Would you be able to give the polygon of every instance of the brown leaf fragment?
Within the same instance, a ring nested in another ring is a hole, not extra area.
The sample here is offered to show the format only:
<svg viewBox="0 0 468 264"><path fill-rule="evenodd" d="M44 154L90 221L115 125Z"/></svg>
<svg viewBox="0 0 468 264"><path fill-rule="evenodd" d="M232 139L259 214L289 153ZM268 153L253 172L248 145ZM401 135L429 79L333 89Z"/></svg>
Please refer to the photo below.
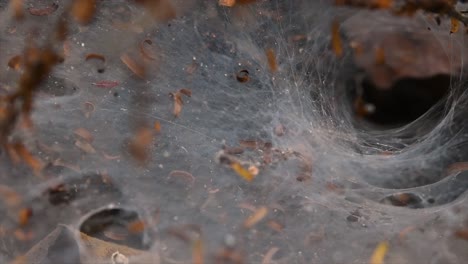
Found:
<svg viewBox="0 0 468 264"><path fill-rule="evenodd" d="M17 56L13 56L8 62L8 66L13 69L17 71L21 70L22 58L20 55L15 55Z"/></svg>
<svg viewBox="0 0 468 264"><path fill-rule="evenodd" d="M92 154L96 153L96 151L92 145L90 143L81 141L80 140L76 140L75 142L75 146L79 148L81 150L85 152L85 153Z"/></svg>
<svg viewBox="0 0 468 264"><path fill-rule="evenodd" d="M240 140L239 143L241 147L252 149L263 149L261 150L270 149L271 147L271 142L266 142L259 140Z"/></svg>
<svg viewBox="0 0 468 264"><path fill-rule="evenodd" d="M251 4L257 1L258 0L237 0L236 2L240 5L247 4Z"/></svg>
<svg viewBox="0 0 468 264"><path fill-rule="evenodd" d="M464 240L468 240L468 229L459 229L461 230L456 230L454 234L456 237Z"/></svg>
<svg viewBox="0 0 468 264"><path fill-rule="evenodd" d="M385 50L383 48L379 47L378 46L376 50L375 59L376 59L375 64L380 65L386 64L385 63Z"/></svg>
<svg viewBox="0 0 468 264"><path fill-rule="evenodd" d="M398 236L400 241L403 241L409 233L416 229L416 227L414 226L409 226L403 229L403 230L399 232Z"/></svg>
<svg viewBox="0 0 468 264"><path fill-rule="evenodd" d="M284 228L284 226L276 221L272 220L271 220L267 222L268 227L269 227L277 232L282 232Z"/></svg>
<svg viewBox="0 0 468 264"><path fill-rule="evenodd" d="M229 155L238 155L244 153L244 148L240 147L233 147L223 146L223 148L222 148L224 152L225 153Z"/></svg>
<svg viewBox="0 0 468 264"><path fill-rule="evenodd" d="M262 261L262 264L271 264L274 256L279 250L279 248L277 247L273 247L269 249L265 254Z"/></svg>
<svg viewBox="0 0 468 264"><path fill-rule="evenodd" d="M340 34L340 26L339 22L335 20L332 24L331 42L331 46L333 51L336 56L336 57L340 58L342 57L344 52L343 50L343 46Z"/></svg>
<svg viewBox="0 0 468 264"><path fill-rule="evenodd" d="M235 161L231 163L230 167L240 176L245 180L248 182L250 182L254 179L256 175L253 174L250 170L246 169L238 162Z"/></svg>
<svg viewBox="0 0 468 264"><path fill-rule="evenodd" d="M195 264L203 264L204 262L204 245L202 240L200 239L198 239L194 241L192 247L192 263Z"/></svg>
<svg viewBox="0 0 468 264"><path fill-rule="evenodd" d="M189 97L192 95L191 90L187 89L181 89L176 92L168 94L172 97L173 101L174 99L174 104L173 113L176 118L179 116L182 110L183 103L182 96L183 95L185 95Z"/></svg>
<svg viewBox="0 0 468 264"><path fill-rule="evenodd" d="M93 85L100 88L106 88L110 89L115 87L119 85L121 83L117 81L103 80L104 81L99 81L91 84Z"/></svg>
<svg viewBox="0 0 468 264"><path fill-rule="evenodd" d="M241 252L237 250L230 248L223 248L220 252L216 254L215 260L214 264L223 264L227 263L232 264L244 264L244 254Z"/></svg>
<svg viewBox="0 0 468 264"><path fill-rule="evenodd" d="M232 7L236 4L236 0L219 0L218 3L221 6Z"/></svg>
<svg viewBox="0 0 468 264"><path fill-rule="evenodd" d="M449 175L464 171L468 170L468 162L457 162L448 166L448 167L446 170L446 175Z"/></svg>
<svg viewBox="0 0 468 264"><path fill-rule="evenodd" d="M94 53L90 53L86 55L85 60L86 61L93 59L101 60L101 61L105 62L106 60L104 56L100 54Z"/></svg>
<svg viewBox="0 0 468 264"><path fill-rule="evenodd" d="M10 7L13 12L13 17L17 20L22 20L20 19L24 18L24 0L10 0Z"/></svg>
<svg viewBox="0 0 468 264"><path fill-rule="evenodd" d="M129 151L132 156L139 162L143 163L147 161L149 158L149 149L153 140L154 136L154 134L153 130L146 128L139 128L131 140L129 146Z"/></svg>
<svg viewBox="0 0 468 264"><path fill-rule="evenodd" d="M451 25L450 34L457 33L459 30L459 21L457 19L453 18L451 18Z"/></svg>
<svg viewBox="0 0 468 264"><path fill-rule="evenodd" d="M84 128L81 127L74 130L74 134L78 136L88 142L92 142L94 139L94 138L91 132L88 130Z"/></svg>
<svg viewBox="0 0 468 264"><path fill-rule="evenodd" d="M143 63L137 61L128 54L123 54L120 58L123 63L136 75L141 78L144 79L146 75L146 69Z"/></svg>
<svg viewBox="0 0 468 264"><path fill-rule="evenodd" d="M378 244L369 260L369 264L384 264L384 259L387 253L389 247L388 242L384 241Z"/></svg>
<svg viewBox="0 0 468 264"><path fill-rule="evenodd" d="M169 177L175 177L179 178L184 179L190 183L191 184L193 184L195 180L195 177L190 173L185 171L179 170L174 170L169 173Z"/></svg>
<svg viewBox="0 0 468 264"><path fill-rule="evenodd" d="M192 93L191 90L183 88L179 90L180 93L189 97L191 97Z"/></svg>
<svg viewBox="0 0 468 264"><path fill-rule="evenodd" d="M158 21L165 22L175 18L176 16L176 11L170 0L135 0L135 2L144 6L153 17Z"/></svg>
<svg viewBox="0 0 468 264"><path fill-rule="evenodd" d="M55 36L58 41L60 42L64 42L66 39L68 35L68 22L66 18L64 17L63 17L57 22L56 27ZM70 54L65 54L65 51L64 54L65 57ZM65 45L65 43L62 44Z"/></svg>
<svg viewBox="0 0 468 264"><path fill-rule="evenodd" d="M1 202L5 204L9 207L15 207L22 203L22 198L19 193L18 193L10 187L9 187L5 185L0 185L0 196Z"/></svg>
<svg viewBox="0 0 468 264"><path fill-rule="evenodd" d="M76 21L81 24L88 24L92 19L96 10L96 0L74 0L73 3L71 12Z"/></svg>
<svg viewBox="0 0 468 264"><path fill-rule="evenodd" d="M38 8L33 7L29 7L28 10L31 15L38 16L46 16L51 14L57 10L59 6L57 3L52 3L50 6Z"/></svg>
<svg viewBox="0 0 468 264"><path fill-rule="evenodd" d="M162 132L161 131L161 123L158 121L157 120L154 124L154 130L158 133Z"/></svg>
<svg viewBox="0 0 468 264"><path fill-rule="evenodd" d="M264 219L268 212L268 208L264 206L261 206L250 216L244 221L243 226L248 229L249 228L251 228L258 223L263 219Z"/></svg>
<svg viewBox="0 0 468 264"><path fill-rule="evenodd" d="M266 55L268 63L269 68L271 72L276 72L278 70L278 66L275 53L273 49L271 48L270 48L266 50Z"/></svg>
<svg viewBox="0 0 468 264"><path fill-rule="evenodd" d="M30 208L21 208L18 214L18 221L19 225L23 227L24 226L28 224L31 217L33 213L32 209Z"/></svg>
<svg viewBox="0 0 468 264"><path fill-rule="evenodd" d="M43 169L44 165L42 161L38 158L31 154L23 144L19 143L15 143L12 148L14 148L16 153L20 156L23 161L27 165L37 174L38 173Z"/></svg>
<svg viewBox="0 0 468 264"><path fill-rule="evenodd" d="M393 1L394 0L336 0L334 1L335 5L341 6L343 5L356 7L372 9L387 9L391 7L392 7Z"/></svg>
<svg viewBox="0 0 468 264"><path fill-rule="evenodd" d="M14 234L15 238L20 241L29 241L33 239L35 235L34 234L32 231L27 231L20 229L16 229L13 234Z"/></svg>

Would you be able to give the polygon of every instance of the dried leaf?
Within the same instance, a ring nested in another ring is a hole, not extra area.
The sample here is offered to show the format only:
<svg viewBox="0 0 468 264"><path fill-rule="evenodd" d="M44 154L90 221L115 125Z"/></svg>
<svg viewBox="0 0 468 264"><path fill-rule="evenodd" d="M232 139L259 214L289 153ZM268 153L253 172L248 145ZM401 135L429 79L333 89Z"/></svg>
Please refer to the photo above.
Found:
<svg viewBox="0 0 468 264"><path fill-rule="evenodd" d="M131 57L127 54L123 54L120 58L123 63L136 75L141 78L144 79L146 75L146 71L145 66L141 63L138 62Z"/></svg>
<svg viewBox="0 0 468 264"><path fill-rule="evenodd" d="M34 233L31 231L25 231L21 229L16 229L14 232L14 237L20 241L29 241L33 239L34 237Z"/></svg>
<svg viewBox="0 0 468 264"><path fill-rule="evenodd" d="M343 49L343 45L340 34L340 26L339 22L335 20L332 24L331 43L332 49L336 57L340 58L342 57L344 52Z"/></svg>
<svg viewBox="0 0 468 264"><path fill-rule="evenodd" d="M384 65L385 63L385 50L383 48L379 47L377 47L375 57L376 59L375 64L378 65Z"/></svg>
<svg viewBox="0 0 468 264"><path fill-rule="evenodd" d="M180 114L182 109L183 101L181 98L181 97L180 93L175 93L171 95L174 101L174 106L173 113L175 117L178 117Z"/></svg>
<svg viewBox="0 0 468 264"><path fill-rule="evenodd" d="M236 0L219 0L218 3L221 6L232 7L236 4Z"/></svg>
<svg viewBox="0 0 468 264"><path fill-rule="evenodd" d="M21 196L16 191L9 187L5 185L0 185L0 195L1 201L7 205L9 207L15 207L21 204L22 200Z"/></svg>
<svg viewBox="0 0 468 264"><path fill-rule="evenodd" d="M75 142L75 146L79 148L81 150L89 154L93 154L97 152L96 151L93 146L89 143L87 142L83 142L79 140L76 140Z"/></svg>
<svg viewBox="0 0 468 264"><path fill-rule="evenodd" d="M21 208L18 214L18 222L20 226L24 226L28 224L31 217L33 213L32 209L30 208Z"/></svg>
<svg viewBox="0 0 468 264"><path fill-rule="evenodd" d="M466 240L468 240L468 229L463 229L455 231L454 235L458 238Z"/></svg>
<svg viewBox="0 0 468 264"><path fill-rule="evenodd" d="M414 226L410 226L406 228L401 231L400 231L398 236L400 240L400 241L404 241L402 240L412 231L416 229Z"/></svg>
<svg viewBox="0 0 468 264"><path fill-rule="evenodd" d="M274 230L278 232L282 232L284 228L284 226L276 221L271 220L267 222L268 227L269 227Z"/></svg>
<svg viewBox="0 0 468 264"><path fill-rule="evenodd" d="M28 151L24 145L20 143L17 143L13 145L13 146L16 152L21 158L36 174L40 172L43 168L44 166L42 161L34 156Z"/></svg>
<svg viewBox="0 0 468 264"><path fill-rule="evenodd" d="M86 24L90 22L92 19L96 10L96 0L74 0L73 3L71 12L76 21L82 24Z"/></svg>
<svg viewBox="0 0 468 264"><path fill-rule="evenodd" d="M81 173L81 170L79 166L67 163L62 161L63 160L57 159L52 162L53 167L54 166L60 166L71 170L78 173Z"/></svg>
<svg viewBox="0 0 468 264"><path fill-rule="evenodd" d="M17 55L13 57L8 61L8 66L13 69L17 71L21 70L22 58L20 55Z"/></svg>
<svg viewBox="0 0 468 264"><path fill-rule="evenodd" d="M108 160L117 160L121 158L121 156L119 155L110 155L104 152L102 152L105 159Z"/></svg>
<svg viewBox="0 0 468 264"><path fill-rule="evenodd" d="M240 147L231 147L223 146L223 148L222 148L225 154L232 155L238 155L244 153L244 148Z"/></svg>
<svg viewBox="0 0 468 264"><path fill-rule="evenodd" d="M448 167L446 170L446 174L449 175L464 171L468 170L468 162L457 162L448 166Z"/></svg>
<svg viewBox="0 0 468 264"><path fill-rule="evenodd" d="M268 208L264 206L262 206L257 209L255 213L250 216L244 221L243 226L246 228L251 228L263 219L264 219L268 212Z"/></svg>
<svg viewBox="0 0 468 264"><path fill-rule="evenodd" d="M235 172L245 180L249 182L250 182L256 177L250 171L246 169L238 162L233 162L230 166Z"/></svg>
<svg viewBox="0 0 468 264"><path fill-rule="evenodd" d="M121 83L117 81L102 80L104 81L95 82L97 83L91 83L95 86L102 88L108 88L110 89L115 87L119 85Z"/></svg>
<svg viewBox="0 0 468 264"><path fill-rule="evenodd" d="M191 97L192 93L191 90L183 88L179 90L180 93L189 97Z"/></svg>
<svg viewBox="0 0 468 264"><path fill-rule="evenodd" d="M104 56L99 54L93 53L91 53L86 55L85 60L86 61L93 59L101 60L101 61L105 62L106 60Z"/></svg>
<svg viewBox="0 0 468 264"><path fill-rule="evenodd" d="M266 54L269 68L271 72L276 72L278 69L278 65L276 60L276 56L272 48L266 50Z"/></svg>
<svg viewBox="0 0 468 264"><path fill-rule="evenodd" d="M161 125L159 121L156 121L154 124L154 128L157 133L160 133L161 131Z"/></svg>
<svg viewBox="0 0 468 264"><path fill-rule="evenodd" d="M273 257L279 250L279 248L277 247L271 247L264 256L262 262L262 264L271 264L272 262Z"/></svg>
<svg viewBox="0 0 468 264"><path fill-rule="evenodd" d="M57 22L56 26L57 26L55 34L56 39L61 42L65 41L67 37L68 33L68 22L66 18L64 17L63 17ZM66 56L68 55L64 53L65 57Z"/></svg>
<svg viewBox="0 0 468 264"><path fill-rule="evenodd" d="M59 6L58 5L57 3L53 3L49 6L40 8L36 8L32 7L28 8L28 10L31 15L38 16L46 16L51 14L57 10Z"/></svg>
<svg viewBox="0 0 468 264"><path fill-rule="evenodd" d="M459 21L457 19L453 18L451 18L451 25L450 34L451 34L455 33L459 31Z"/></svg>
<svg viewBox="0 0 468 264"><path fill-rule="evenodd" d="M241 264L245 263L244 258L242 252L240 252L231 248L224 248L218 253L217 254L215 260L215 264L223 264L228 263L237 264Z"/></svg>
<svg viewBox="0 0 468 264"><path fill-rule="evenodd" d="M236 206L239 208L245 209L250 211L253 212L254 212L258 209L255 206L249 203L248 203L242 202L244 203L240 203Z"/></svg>
<svg viewBox="0 0 468 264"><path fill-rule="evenodd" d="M150 147L154 137L154 131L146 128L139 128L136 133L130 142L129 147L129 151L130 153L137 161L142 162L146 162L149 158L149 147Z"/></svg>
<svg viewBox="0 0 468 264"><path fill-rule="evenodd" d="M180 89L180 90L174 93L170 93L170 96L173 98L174 102L174 106L173 113L175 117L178 117L180 114L182 110L183 101L182 99L182 95L185 95L189 97L192 95L191 90L187 89Z"/></svg>
<svg viewBox="0 0 468 264"><path fill-rule="evenodd" d="M252 149L262 149L262 150L266 149L270 149L272 144L270 142L266 142L259 140L240 140L239 143L241 147Z"/></svg>
<svg viewBox="0 0 468 264"><path fill-rule="evenodd" d="M169 177L177 177L182 178L188 181L192 184L194 183L195 179L195 177L190 173L185 171L179 170L174 170L169 173Z"/></svg>
<svg viewBox="0 0 468 264"><path fill-rule="evenodd" d="M385 242L380 242L375 249L370 259L369 263L372 264L383 264L385 256L388 250L388 243L384 241Z"/></svg>
<svg viewBox="0 0 468 264"><path fill-rule="evenodd" d="M335 0L335 5L340 5L338 6L344 5L357 7L373 9L386 9L391 8L394 0L369 0L365 1L361 0Z"/></svg>
<svg viewBox="0 0 468 264"><path fill-rule="evenodd" d="M250 4L255 2L258 0L237 0L237 4L241 5L246 4Z"/></svg>
<svg viewBox="0 0 468 264"><path fill-rule="evenodd" d="M204 262L204 252L203 247L204 249L203 242L201 239L198 239L193 242L192 251L192 263L195 264L203 264Z"/></svg>
<svg viewBox="0 0 468 264"><path fill-rule="evenodd" d="M176 11L173 6L171 2L168 0L137 0L137 3L142 4L156 20L163 22L173 19L176 17Z"/></svg>
<svg viewBox="0 0 468 264"><path fill-rule="evenodd" d="M13 13L13 17L17 20L19 20L23 18L24 16L24 11L23 7L24 3L24 0L10 0L10 8L12 9Z"/></svg>
<svg viewBox="0 0 468 264"><path fill-rule="evenodd" d="M78 128L74 130L74 134L80 137L88 142L92 142L94 139L94 138L91 132L88 130L84 128Z"/></svg>

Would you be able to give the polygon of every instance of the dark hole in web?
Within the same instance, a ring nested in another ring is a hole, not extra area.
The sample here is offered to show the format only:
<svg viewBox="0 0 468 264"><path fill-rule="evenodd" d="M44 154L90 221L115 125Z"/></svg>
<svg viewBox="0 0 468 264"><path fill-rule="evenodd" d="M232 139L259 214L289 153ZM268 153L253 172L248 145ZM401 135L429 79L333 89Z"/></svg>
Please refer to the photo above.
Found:
<svg viewBox="0 0 468 264"><path fill-rule="evenodd" d="M384 90L375 87L370 81L366 80L362 82L363 92L362 99L367 104L372 105L374 110L364 117L370 122L387 127L398 127L412 122L417 119L442 100L449 90L451 76L447 75L439 75L429 78L422 79L408 78L400 80L393 85L390 89Z"/></svg>
<svg viewBox="0 0 468 264"><path fill-rule="evenodd" d="M113 208L109 209L104 209L93 214L86 219L80 226L80 231L85 234L98 239L139 249L147 249L147 248L144 242L144 232L133 232L130 227L135 223L141 221L138 214L134 211L118 208Z"/></svg>

